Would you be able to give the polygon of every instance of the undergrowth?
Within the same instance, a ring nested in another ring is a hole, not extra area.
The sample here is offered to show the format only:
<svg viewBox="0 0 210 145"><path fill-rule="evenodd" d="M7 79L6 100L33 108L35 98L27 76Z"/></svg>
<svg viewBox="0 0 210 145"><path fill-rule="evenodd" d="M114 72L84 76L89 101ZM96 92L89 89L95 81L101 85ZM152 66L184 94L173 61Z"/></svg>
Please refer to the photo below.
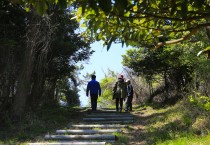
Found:
<svg viewBox="0 0 210 145"><path fill-rule="evenodd" d="M122 133L115 133L118 140L114 143L109 144L123 145L134 144L142 143L142 145L206 145L210 144L210 114L209 110L201 106L201 104L197 105L199 102L192 101L192 99L185 98L173 106L168 106L157 108L153 108L150 106L139 106L133 107L134 120L134 124L129 124L127 130ZM85 111L78 108L70 108L58 107L50 108L46 107L39 110L35 112L28 112L20 121L16 122L9 121L6 127L0 129L0 144L12 145L15 144L24 144L28 142L33 142L42 141L45 134L55 132L55 129L65 129L67 124L71 122L77 122L82 119L78 117Z"/></svg>
<svg viewBox="0 0 210 145"><path fill-rule="evenodd" d="M148 140L148 144L167 145L201 145L199 144L205 145L210 144L210 133L209 135L210 127L210 112L204 108L198 106L193 103L187 98L184 99L173 106L169 106L161 109L157 109L155 113L156 115L148 120L149 122L146 128L148 135L147 134Z"/></svg>
<svg viewBox="0 0 210 145"><path fill-rule="evenodd" d="M41 141L43 140L43 136L48 133L55 132L55 129L61 128L65 128L68 123L72 121L75 117L73 116L80 114L76 112L80 112L79 108L72 108L56 106L52 106L54 107L45 107L40 109L35 112L27 112L20 120L16 121L8 120L9 123L5 124L5 126L4 127L0 129L0 144L8 145L25 144L26 142Z"/></svg>

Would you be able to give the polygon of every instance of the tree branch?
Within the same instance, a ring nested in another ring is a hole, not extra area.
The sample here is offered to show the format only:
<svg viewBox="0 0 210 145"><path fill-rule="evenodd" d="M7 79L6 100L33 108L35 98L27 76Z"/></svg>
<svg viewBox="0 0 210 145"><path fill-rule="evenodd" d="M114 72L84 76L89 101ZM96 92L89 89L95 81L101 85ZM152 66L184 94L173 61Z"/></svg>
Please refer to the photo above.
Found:
<svg viewBox="0 0 210 145"><path fill-rule="evenodd" d="M156 49L162 46L166 45L175 44L183 41L188 39L198 31L200 29L195 29L193 30L188 34L181 38L174 40L172 40L164 42L159 42L155 47Z"/></svg>

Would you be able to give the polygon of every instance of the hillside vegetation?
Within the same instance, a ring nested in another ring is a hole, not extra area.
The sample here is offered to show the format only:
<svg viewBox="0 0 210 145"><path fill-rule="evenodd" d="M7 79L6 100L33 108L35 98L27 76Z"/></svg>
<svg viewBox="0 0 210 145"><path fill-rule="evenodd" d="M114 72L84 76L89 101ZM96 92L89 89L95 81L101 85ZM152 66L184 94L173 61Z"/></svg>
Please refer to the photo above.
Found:
<svg viewBox="0 0 210 145"><path fill-rule="evenodd" d="M189 99L185 99L180 101L174 105L162 107L158 106L151 106L141 105L135 106L132 113L135 118L133 124L129 124L127 128L125 129L123 134L116 134L119 139L116 143L118 145L150 145L154 144L161 145L206 145L210 144L210 133L209 135L210 127L210 113L203 108L198 107L194 102L192 103ZM67 129L67 125L70 123L78 123L81 119L87 112L87 108L82 108L76 107L72 108L60 107L59 106L55 108L45 107L35 113L26 115L21 121L17 122L13 122L9 119L6 126L0 132L0 144L5 144L9 145L18 144L23 145L28 142L39 141L44 141L43 136L48 133L55 132L56 129L60 128Z"/></svg>
<svg viewBox="0 0 210 145"><path fill-rule="evenodd" d="M129 142L134 142L128 144L140 144L144 145L150 144L165 145L206 145L210 144L210 135L209 133L210 129L209 112L197 107L193 104L186 100L182 100L173 106L169 106L161 108L155 108L147 106L142 107L138 107L134 112L136 116L136 120L134 124L130 126L130 134L128 134L129 138Z"/></svg>

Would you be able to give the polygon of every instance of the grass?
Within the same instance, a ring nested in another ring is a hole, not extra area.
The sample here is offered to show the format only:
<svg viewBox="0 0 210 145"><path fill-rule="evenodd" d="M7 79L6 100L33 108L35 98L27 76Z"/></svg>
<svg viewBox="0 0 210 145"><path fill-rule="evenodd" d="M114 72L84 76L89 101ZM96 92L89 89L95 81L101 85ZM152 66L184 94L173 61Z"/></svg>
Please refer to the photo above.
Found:
<svg viewBox="0 0 210 145"><path fill-rule="evenodd" d="M210 143L210 135L208 135L204 137L197 136L193 135L184 135L186 136L182 137L172 140L162 141L157 142L157 145L209 145Z"/></svg>
<svg viewBox="0 0 210 145"><path fill-rule="evenodd" d="M113 135L115 135L117 140L113 143L109 143L106 145L127 145L128 143L128 139L125 134L117 132L113 133Z"/></svg>
<svg viewBox="0 0 210 145"><path fill-rule="evenodd" d="M57 106L52 108L46 107L36 111L37 112L30 112L26 113L24 117L20 120L15 122L10 121L5 127L0 129L0 144L12 145L17 144L23 145L29 142L39 141L43 141L43 136L48 133L54 133L56 129L60 129L65 128L69 122L78 122L78 121L83 114L81 113L84 111L79 108L73 107L75 108L71 108L61 107Z"/></svg>
<svg viewBox="0 0 210 145"><path fill-rule="evenodd" d="M129 144L152 145L206 145L210 144L210 133L209 135L210 127L210 118L209 120L210 112L198 109L196 106L192 106L187 99L186 99L177 103L176 105L159 108L156 107L154 108L150 106L138 106L134 108L135 123L129 128L130 134L128 140Z"/></svg>

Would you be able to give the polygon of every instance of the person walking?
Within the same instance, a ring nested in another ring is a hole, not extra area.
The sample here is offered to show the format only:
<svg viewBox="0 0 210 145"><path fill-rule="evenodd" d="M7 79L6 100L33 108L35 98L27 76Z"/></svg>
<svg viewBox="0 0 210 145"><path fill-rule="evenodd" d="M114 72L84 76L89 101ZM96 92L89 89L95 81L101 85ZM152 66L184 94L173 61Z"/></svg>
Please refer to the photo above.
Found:
<svg viewBox="0 0 210 145"><path fill-rule="evenodd" d="M127 92L126 83L124 80L123 75L119 74L121 75L118 75L118 80L115 84L113 88L113 101L115 98L116 107L116 111L120 111L121 112L123 108L123 100L125 100L126 96L126 90ZM120 107L119 109L119 105L120 103Z"/></svg>
<svg viewBox="0 0 210 145"><path fill-rule="evenodd" d="M132 87L131 82L128 78L126 81L127 85L127 94L126 107L126 111L132 111L132 107L133 93L133 85Z"/></svg>
<svg viewBox="0 0 210 145"><path fill-rule="evenodd" d="M91 81L88 82L86 90L86 96L88 97L89 93L90 94L91 100L91 105L92 111L96 111L97 107L97 102L98 96L101 96L101 89L100 84L97 80L96 82L96 75L92 75L91 77Z"/></svg>

